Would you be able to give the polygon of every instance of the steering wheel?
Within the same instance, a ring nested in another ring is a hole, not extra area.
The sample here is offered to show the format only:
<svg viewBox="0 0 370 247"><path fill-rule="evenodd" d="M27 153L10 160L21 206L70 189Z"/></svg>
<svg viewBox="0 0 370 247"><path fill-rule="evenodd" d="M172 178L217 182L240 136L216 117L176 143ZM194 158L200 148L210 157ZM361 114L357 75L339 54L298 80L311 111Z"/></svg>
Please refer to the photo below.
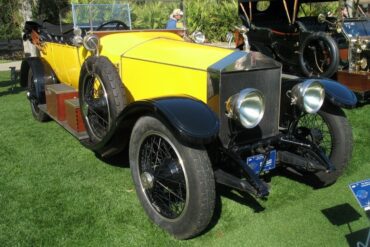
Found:
<svg viewBox="0 0 370 247"><path fill-rule="evenodd" d="M104 23L97 27L96 31L105 30L129 30L130 28L123 22L119 20L113 20ZM114 27L108 27L106 26L113 25ZM115 23L115 26L114 25Z"/></svg>

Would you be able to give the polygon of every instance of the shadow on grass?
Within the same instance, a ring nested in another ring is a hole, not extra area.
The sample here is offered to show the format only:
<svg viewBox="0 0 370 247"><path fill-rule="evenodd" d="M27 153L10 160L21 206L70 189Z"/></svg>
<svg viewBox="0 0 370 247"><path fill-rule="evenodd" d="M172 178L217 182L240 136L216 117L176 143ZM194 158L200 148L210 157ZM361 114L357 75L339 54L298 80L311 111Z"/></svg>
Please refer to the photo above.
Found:
<svg viewBox="0 0 370 247"><path fill-rule="evenodd" d="M302 172L297 171L294 169L289 167L285 168L281 167L281 168L276 169L268 176L281 176L295 181L309 186L313 188L314 189L319 189L324 187L322 182L316 177L311 173L305 172L300 173Z"/></svg>
<svg viewBox="0 0 370 247"><path fill-rule="evenodd" d="M351 233L353 229L351 229L349 224L352 222L359 220L361 216L352 206L347 203L344 204L341 204L333 207L321 210L321 211L324 215L329 221L332 225L339 226L347 224L350 230Z"/></svg>
<svg viewBox="0 0 370 247"><path fill-rule="evenodd" d="M217 189L219 196L221 196L227 198L245 206L251 207L254 211L256 213L258 213L264 211L265 209L253 196L245 192L238 191L226 186L219 184L217 185Z"/></svg>
<svg viewBox="0 0 370 247"><path fill-rule="evenodd" d="M356 108L360 108L364 107L368 105L370 105L370 99L366 101L364 101L357 103Z"/></svg>
<svg viewBox="0 0 370 247"><path fill-rule="evenodd" d="M354 222L358 220L362 217L361 214L356 211L352 206L347 203L341 204L333 207L321 210L321 211L331 224L335 226L347 225L349 230L349 234L345 235L347 241L350 247L366 247L370 246L370 228L366 228L353 232L350 223ZM370 213L367 214L370 220Z"/></svg>
<svg viewBox="0 0 370 247"><path fill-rule="evenodd" d="M370 104L370 93L368 92L362 94L360 93L355 93L358 101L356 107L356 108L360 108Z"/></svg>
<svg viewBox="0 0 370 247"><path fill-rule="evenodd" d="M1 81L0 83L0 97L3 96L15 94L17 94L26 90L26 88L20 87L19 82L20 81L15 82L15 83L11 81ZM7 88L5 89L1 89L2 88Z"/></svg>
<svg viewBox="0 0 370 247"><path fill-rule="evenodd" d="M111 157L103 157L96 153L95 154L96 157L101 161L108 165L121 168L130 168L128 154L128 150L125 150Z"/></svg>
<svg viewBox="0 0 370 247"><path fill-rule="evenodd" d="M254 211L256 213L261 212L265 210L265 208L261 206L257 200L252 196L247 193L245 193L234 190L231 188L221 184L216 184L216 201L215 206L214 213L211 220L209 224L204 231L201 232L198 236L206 233L211 230L215 226L216 226L220 218L222 211L222 205L221 198L224 197L246 206L251 207Z"/></svg>
<svg viewBox="0 0 370 247"><path fill-rule="evenodd" d="M370 245L370 228L365 228L351 233L345 236L348 244L351 247L369 247Z"/></svg>

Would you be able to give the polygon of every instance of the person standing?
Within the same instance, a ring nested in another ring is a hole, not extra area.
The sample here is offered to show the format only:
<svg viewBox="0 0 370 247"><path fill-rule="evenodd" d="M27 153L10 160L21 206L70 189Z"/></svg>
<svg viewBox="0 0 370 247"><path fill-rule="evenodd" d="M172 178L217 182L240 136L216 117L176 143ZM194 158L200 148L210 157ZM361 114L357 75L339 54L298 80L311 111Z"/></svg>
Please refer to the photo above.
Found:
<svg viewBox="0 0 370 247"><path fill-rule="evenodd" d="M183 29L184 27L184 25L181 19L183 16L183 11L179 9L174 9L171 15L170 14L170 18L167 23L166 28L167 29Z"/></svg>

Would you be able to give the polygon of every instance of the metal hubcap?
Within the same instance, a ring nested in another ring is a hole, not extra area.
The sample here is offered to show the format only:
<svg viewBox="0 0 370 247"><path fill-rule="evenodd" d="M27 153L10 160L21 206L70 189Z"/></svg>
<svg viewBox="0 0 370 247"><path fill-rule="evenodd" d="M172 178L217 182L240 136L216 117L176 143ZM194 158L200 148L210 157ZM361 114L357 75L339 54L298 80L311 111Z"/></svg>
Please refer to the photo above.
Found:
<svg viewBox="0 0 370 247"><path fill-rule="evenodd" d="M148 172L143 172L140 177L141 179L142 184L144 189L149 189L153 188L154 182L154 176Z"/></svg>

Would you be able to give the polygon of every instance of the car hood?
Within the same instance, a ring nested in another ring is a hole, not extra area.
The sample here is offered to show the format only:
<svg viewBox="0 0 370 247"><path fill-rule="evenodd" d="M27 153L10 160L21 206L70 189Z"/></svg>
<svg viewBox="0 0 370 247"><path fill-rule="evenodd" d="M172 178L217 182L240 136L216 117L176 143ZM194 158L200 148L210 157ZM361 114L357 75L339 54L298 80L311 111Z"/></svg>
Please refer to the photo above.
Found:
<svg viewBox="0 0 370 247"><path fill-rule="evenodd" d="M129 32L127 33L121 33L106 35L101 38L102 49L101 54L111 57L118 56L121 58L134 59L183 67L202 70L206 70L210 66L233 52L234 50L197 44L188 42L184 42L182 38L173 33L167 32Z"/></svg>

